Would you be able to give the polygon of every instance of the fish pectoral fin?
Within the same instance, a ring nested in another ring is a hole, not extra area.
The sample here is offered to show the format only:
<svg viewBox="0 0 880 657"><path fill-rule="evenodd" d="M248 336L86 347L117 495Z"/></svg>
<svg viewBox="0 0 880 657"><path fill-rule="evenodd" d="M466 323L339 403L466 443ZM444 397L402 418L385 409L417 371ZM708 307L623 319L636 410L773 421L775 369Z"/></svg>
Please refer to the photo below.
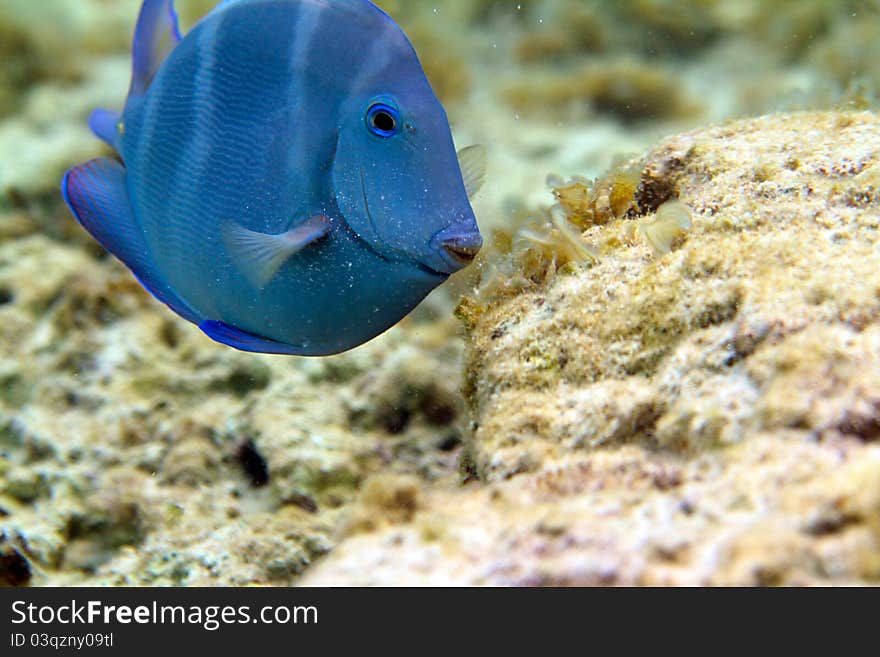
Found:
<svg viewBox="0 0 880 657"><path fill-rule="evenodd" d="M302 351L296 349L292 346L253 334L246 332L220 321L208 320L199 324L199 328L209 337L216 342L247 352L285 355L301 355Z"/></svg>
<svg viewBox="0 0 880 657"><path fill-rule="evenodd" d="M118 161L107 158L99 158L70 169L63 178L61 189L64 199L77 221L107 250L124 263L151 294L187 320L196 323L200 322L197 314L172 291L154 265L142 232L131 209L126 186L126 171Z"/></svg>
<svg viewBox="0 0 880 657"><path fill-rule="evenodd" d="M223 238L228 252L234 262L244 276L257 288L263 288L273 278L284 262L307 246L327 235L330 229L330 219L324 215L315 215L285 233L272 235L249 230L233 222L226 222L222 227Z"/></svg>
<svg viewBox="0 0 880 657"><path fill-rule="evenodd" d="M487 149L482 145L474 145L461 149L458 153L458 159L467 195L471 199L477 194L484 184L487 166Z"/></svg>
<svg viewBox="0 0 880 657"><path fill-rule="evenodd" d="M89 127L96 136L117 151L119 150L118 146L120 135L120 129L122 118L121 113L104 109L97 109L90 114L89 123Z"/></svg>
<svg viewBox="0 0 880 657"><path fill-rule="evenodd" d="M144 0L137 23L133 46L133 68L131 93L135 95L144 94L149 88L152 81L162 64L181 39L178 22L173 0Z"/></svg>

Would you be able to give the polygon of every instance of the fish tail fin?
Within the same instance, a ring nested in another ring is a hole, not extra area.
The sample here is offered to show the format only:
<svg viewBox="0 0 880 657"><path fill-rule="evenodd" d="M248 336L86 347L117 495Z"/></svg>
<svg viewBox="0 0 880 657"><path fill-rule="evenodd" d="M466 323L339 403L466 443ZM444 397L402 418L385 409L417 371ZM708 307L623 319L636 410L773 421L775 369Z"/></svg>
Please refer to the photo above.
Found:
<svg viewBox="0 0 880 657"><path fill-rule="evenodd" d="M89 127L96 136L119 153L119 142L121 131L121 125L122 117L121 113L104 109L98 109L91 113L89 120Z"/></svg>
<svg viewBox="0 0 880 657"><path fill-rule="evenodd" d="M161 65L181 39L178 20L174 7L174 0L144 0L140 12L135 33L133 47L133 69L130 95L142 95L147 91Z"/></svg>
<svg viewBox="0 0 880 657"><path fill-rule="evenodd" d="M62 180L61 189L64 200L79 223L107 250L124 263L151 294L188 320L198 324L200 319L163 281L151 260L145 239L132 211L127 192L124 167L117 161L109 158L99 158L70 169Z"/></svg>

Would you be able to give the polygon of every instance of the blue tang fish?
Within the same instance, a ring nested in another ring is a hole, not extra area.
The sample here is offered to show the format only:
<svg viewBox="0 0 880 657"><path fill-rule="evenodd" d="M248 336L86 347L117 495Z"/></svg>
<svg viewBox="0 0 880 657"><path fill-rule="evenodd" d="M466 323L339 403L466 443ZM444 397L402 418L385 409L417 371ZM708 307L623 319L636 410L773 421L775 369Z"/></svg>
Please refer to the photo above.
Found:
<svg viewBox="0 0 880 657"><path fill-rule="evenodd" d="M368 0L226 0L181 38L172 0L144 0L133 42L133 77L123 113L97 109L89 120L93 132L117 151L118 158L98 158L67 171L62 183L63 196L77 220L101 245L122 261L154 296L217 341L245 351L313 356L334 354L364 343L394 325L448 276L471 262L483 244L469 199L482 183L486 156L479 146L455 152L446 114L430 86L409 40L391 18Z"/></svg>

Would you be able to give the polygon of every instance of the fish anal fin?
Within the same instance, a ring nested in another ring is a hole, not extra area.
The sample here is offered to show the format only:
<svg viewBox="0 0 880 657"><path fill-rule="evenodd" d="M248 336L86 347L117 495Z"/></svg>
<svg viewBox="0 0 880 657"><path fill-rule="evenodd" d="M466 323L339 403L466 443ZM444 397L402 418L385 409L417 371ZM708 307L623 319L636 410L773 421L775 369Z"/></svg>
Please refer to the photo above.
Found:
<svg viewBox="0 0 880 657"><path fill-rule="evenodd" d="M330 229L331 221L327 216L319 214L311 217L285 233L271 235L250 230L234 222L226 222L222 228L223 237L228 253L240 271L255 288L264 288L287 260L304 248L327 235Z"/></svg>
<svg viewBox="0 0 880 657"><path fill-rule="evenodd" d="M99 158L73 168L66 173L62 181L62 194L74 217L102 246L125 264L150 293L184 318L195 323L199 322L198 315L170 289L154 266L142 232L132 212L126 187L125 169L118 161L108 158Z"/></svg>
<svg viewBox="0 0 880 657"><path fill-rule="evenodd" d="M301 355L302 351L297 349L292 346L253 334L244 331L220 321L208 320L199 324L199 328L209 337L216 342L247 352L287 355Z"/></svg>
<svg viewBox="0 0 880 657"><path fill-rule="evenodd" d="M474 145L461 149L458 153L458 158L463 180L468 197L472 198L477 194L484 184L487 166L487 151L484 145Z"/></svg>
<svg viewBox="0 0 880 657"><path fill-rule="evenodd" d="M181 39L178 22L173 0L144 0L137 23L133 46L133 71L130 94L140 95L145 93L162 64Z"/></svg>

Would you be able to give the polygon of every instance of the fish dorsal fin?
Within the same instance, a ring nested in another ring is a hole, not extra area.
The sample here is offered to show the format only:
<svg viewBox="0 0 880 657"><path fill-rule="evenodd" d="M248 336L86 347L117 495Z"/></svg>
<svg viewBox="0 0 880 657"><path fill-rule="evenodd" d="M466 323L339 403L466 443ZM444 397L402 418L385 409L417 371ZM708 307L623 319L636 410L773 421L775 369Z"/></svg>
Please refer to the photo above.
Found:
<svg viewBox="0 0 880 657"><path fill-rule="evenodd" d="M181 38L173 0L144 0L136 27L133 46L133 70L130 94L139 95L145 94L161 65L179 42Z"/></svg>
<svg viewBox="0 0 880 657"><path fill-rule="evenodd" d="M311 217L285 233L277 234L267 234L247 229L234 222L228 222L223 225L223 237L227 250L233 261L244 276L257 288L264 288L287 260L310 244L326 236L330 229L330 218L320 214Z"/></svg>
<svg viewBox="0 0 880 657"><path fill-rule="evenodd" d="M479 191L482 187L485 179L487 164L487 152L485 146L481 145L474 145L461 149L458 153L458 159L466 191L469 198L473 198Z"/></svg>

